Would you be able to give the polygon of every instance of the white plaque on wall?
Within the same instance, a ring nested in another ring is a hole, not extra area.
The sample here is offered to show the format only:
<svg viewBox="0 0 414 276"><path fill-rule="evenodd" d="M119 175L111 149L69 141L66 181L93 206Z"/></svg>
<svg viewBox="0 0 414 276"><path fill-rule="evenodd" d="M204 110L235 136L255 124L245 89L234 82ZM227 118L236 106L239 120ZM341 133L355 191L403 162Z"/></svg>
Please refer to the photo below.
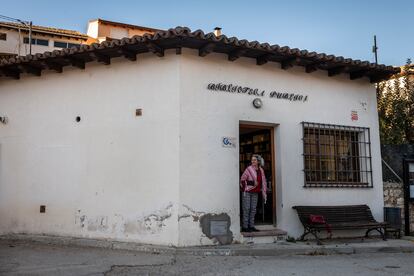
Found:
<svg viewBox="0 0 414 276"><path fill-rule="evenodd" d="M213 237L214 236L226 235L228 231L228 222L226 221L216 221L212 220L210 223L210 233Z"/></svg>

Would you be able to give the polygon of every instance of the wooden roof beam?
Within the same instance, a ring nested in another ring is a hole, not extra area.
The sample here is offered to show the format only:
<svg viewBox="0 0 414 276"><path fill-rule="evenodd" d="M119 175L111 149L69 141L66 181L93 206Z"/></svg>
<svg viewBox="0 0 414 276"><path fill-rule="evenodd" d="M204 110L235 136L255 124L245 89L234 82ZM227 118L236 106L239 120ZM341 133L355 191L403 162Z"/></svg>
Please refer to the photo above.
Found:
<svg viewBox="0 0 414 276"><path fill-rule="evenodd" d="M149 41L146 45L149 51L153 53L159 57L163 57L164 55L164 49L158 45L154 43L150 42Z"/></svg>
<svg viewBox="0 0 414 276"><path fill-rule="evenodd" d="M4 67L0 68L0 70L1 74L7 77L10 77L17 80L20 79L20 70L11 68L6 68Z"/></svg>
<svg viewBox="0 0 414 276"><path fill-rule="evenodd" d="M331 77L338 75L346 71L347 69L347 67L345 66L336 66L338 67L329 68L328 71L328 76Z"/></svg>
<svg viewBox="0 0 414 276"><path fill-rule="evenodd" d="M80 69L85 69L85 60L83 59L76 58L72 56L68 57L65 57L65 59L69 61L71 65Z"/></svg>
<svg viewBox="0 0 414 276"><path fill-rule="evenodd" d="M20 64L16 67L22 72L24 72L35 75L36 76L41 76L41 73L42 69L37 67L25 64Z"/></svg>
<svg viewBox="0 0 414 276"><path fill-rule="evenodd" d="M59 63L57 63L50 61L46 60L44 63L45 67L50 70L53 70L58 73L62 73L63 71L63 65Z"/></svg>
<svg viewBox="0 0 414 276"><path fill-rule="evenodd" d="M131 61L136 61L137 59L137 54L138 52L134 50L129 49L124 47L117 50L117 53L122 56Z"/></svg>
<svg viewBox="0 0 414 276"><path fill-rule="evenodd" d="M109 65L111 60L110 56L106 55L96 52L90 52L88 53L89 57L90 57L98 62L102 63L106 65Z"/></svg>
<svg viewBox="0 0 414 276"><path fill-rule="evenodd" d="M262 55L256 58L256 65L263 65L267 63L268 62L271 55L269 54L265 54L263 55Z"/></svg>
<svg viewBox="0 0 414 276"><path fill-rule="evenodd" d="M311 61L311 62L303 66L305 66L305 72L307 73L311 73L318 70L319 69L318 66L324 64L324 62L318 61Z"/></svg>
<svg viewBox="0 0 414 276"><path fill-rule="evenodd" d="M305 72L307 73L311 73L317 70L318 69L316 64L307 64L309 65L305 65Z"/></svg>
<svg viewBox="0 0 414 276"><path fill-rule="evenodd" d="M294 57L290 57L280 61L281 67L281 69L286 70L292 67L296 64L300 62L300 58Z"/></svg>
<svg viewBox="0 0 414 276"><path fill-rule="evenodd" d="M350 72L350 80L353 80L364 77L367 72L366 70L358 70L356 71Z"/></svg>
<svg viewBox="0 0 414 276"><path fill-rule="evenodd" d="M137 51L132 50L124 48L122 48L121 51L122 55L127 59L131 61L136 61L137 59Z"/></svg>
<svg viewBox="0 0 414 276"><path fill-rule="evenodd" d="M238 49L231 51L228 55L228 60L230 61L234 61L245 54L248 51L245 49Z"/></svg>
<svg viewBox="0 0 414 276"><path fill-rule="evenodd" d="M370 81L370 83L377 83L387 79L392 75L388 74L380 74L382 75L371 76L369 77Z"/></svg>
<svg viewBox="0 0 414 276"><path fill-rule="evenodd" d="M214 43L208 43L206 44L199 49L199 56L203 57L206 56L214 51L215 47L216 47Z"/></svg>

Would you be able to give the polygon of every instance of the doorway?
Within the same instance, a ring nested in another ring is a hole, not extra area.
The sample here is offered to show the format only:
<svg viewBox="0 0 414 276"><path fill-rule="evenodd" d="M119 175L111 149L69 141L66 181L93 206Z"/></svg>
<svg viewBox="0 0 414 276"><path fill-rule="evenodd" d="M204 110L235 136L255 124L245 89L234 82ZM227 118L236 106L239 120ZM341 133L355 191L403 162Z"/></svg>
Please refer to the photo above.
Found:
<svg viewBox="0 0 414 276"><path fill-rule="evenodd" d="M262 156L264 160L264 167L263 167L267 181L267 202L265 205L261 193L259 195L255 220L256 225L276 225L275 194L275 177L274 134L274 126L266 126L255 124L239 124L239 176L241 177L244 171L251 163L251 158L253 154L258 154ZM241 202L241 194L240 197L240 210L242 213Z"/></svg>

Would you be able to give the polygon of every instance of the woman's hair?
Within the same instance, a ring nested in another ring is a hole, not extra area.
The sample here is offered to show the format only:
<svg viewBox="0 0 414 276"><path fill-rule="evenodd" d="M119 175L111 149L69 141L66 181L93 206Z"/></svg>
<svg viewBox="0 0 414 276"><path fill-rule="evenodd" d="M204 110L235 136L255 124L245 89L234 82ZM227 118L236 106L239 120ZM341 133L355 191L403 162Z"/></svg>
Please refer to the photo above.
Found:
<svg viewBox="0 0 414 276"><path fill-rule="evenodd" d="M256 158L258 162L261 167L264 167L264 161L263 157L257 154L253 154L255 155L251 156Z"/></svg>

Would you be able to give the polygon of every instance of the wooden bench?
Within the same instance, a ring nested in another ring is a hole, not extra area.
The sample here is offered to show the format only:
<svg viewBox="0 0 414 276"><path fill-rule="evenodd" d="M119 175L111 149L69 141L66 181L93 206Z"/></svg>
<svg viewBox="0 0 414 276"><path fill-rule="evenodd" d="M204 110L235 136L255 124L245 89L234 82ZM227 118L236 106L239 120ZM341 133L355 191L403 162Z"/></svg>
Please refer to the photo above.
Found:
<svg viewBox="0 0 414 276"><path fill-rule="evenodd" d="M300 220L304 227L304 232L300 239L304 241L305 235L312 234L316 239L318 244L322 244L317 234L323 230L327 230L327 225L323 224L315 224L310 222L310 215L322 215L331 230L344 230L363 229L367 229L365 236L367 237L370 232L374 230L378 231L383 239L386 240L385 233L385 228L388 223L378 222L373 218L370 208L366 205L345 205L343 206L297 206L291 207L297 211Z"/></svg>

